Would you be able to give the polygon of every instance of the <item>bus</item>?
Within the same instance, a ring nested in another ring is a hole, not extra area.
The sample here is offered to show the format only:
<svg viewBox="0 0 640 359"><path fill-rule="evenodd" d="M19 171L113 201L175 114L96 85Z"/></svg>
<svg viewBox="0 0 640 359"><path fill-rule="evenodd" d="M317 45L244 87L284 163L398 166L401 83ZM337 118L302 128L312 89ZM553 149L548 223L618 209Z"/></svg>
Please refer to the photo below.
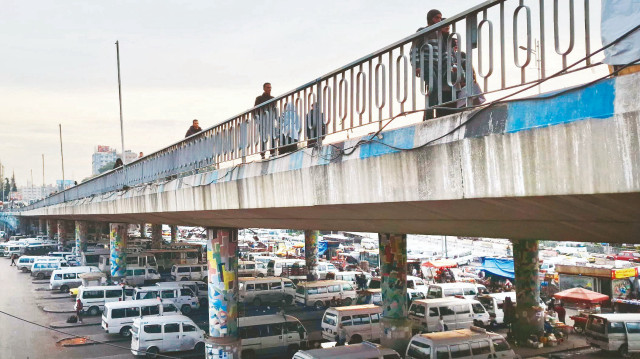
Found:
<svg viewBox="0 0 640 359"><path fill-rule="evenodd" d="M370 267L374 268L379 267L379 250L364 250L360 252L360 261L366 261L368 262Z"/></svg>
<svg viewBox="0 0 640 359"><path fill-rule="evenodd" d="M157 263L158 270L162 272L168 271L176 264L198 264L200 260L201 251L195 248L189 248L185 249L152 249L145 251L145 253L154 254Z"/></svg>

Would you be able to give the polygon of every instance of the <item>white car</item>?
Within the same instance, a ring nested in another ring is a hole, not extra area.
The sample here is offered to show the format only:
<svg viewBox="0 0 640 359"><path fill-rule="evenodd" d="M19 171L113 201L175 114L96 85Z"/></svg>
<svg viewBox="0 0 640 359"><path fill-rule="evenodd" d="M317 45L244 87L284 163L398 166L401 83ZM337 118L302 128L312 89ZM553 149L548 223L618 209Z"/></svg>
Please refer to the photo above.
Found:
<svg viewBox="0 0 640 359"><path fill-rule="evenodd" d="M205 344L204 331L199 328L191 319L183 315L173 315L169 316L149 317L135 318L131 330L132 337L131 344L131 353L137 356L146 355L149 357L154 357L160 352L168 352L192 350L204 353Z"/></svg>

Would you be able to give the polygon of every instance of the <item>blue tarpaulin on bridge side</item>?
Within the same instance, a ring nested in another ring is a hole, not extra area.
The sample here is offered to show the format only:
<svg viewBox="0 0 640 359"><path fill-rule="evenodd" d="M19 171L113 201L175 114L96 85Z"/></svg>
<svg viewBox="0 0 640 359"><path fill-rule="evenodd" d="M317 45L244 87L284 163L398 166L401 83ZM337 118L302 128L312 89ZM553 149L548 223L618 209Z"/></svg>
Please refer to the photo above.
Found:
<svg viewBox="0 0 640 359"><path fill-rule="evenodd" d="M513 259L495 258L483 258L482 263L481 269L485 271L489 274L507 278L510 279L515 279L514 270L514 264Z"/></svg>

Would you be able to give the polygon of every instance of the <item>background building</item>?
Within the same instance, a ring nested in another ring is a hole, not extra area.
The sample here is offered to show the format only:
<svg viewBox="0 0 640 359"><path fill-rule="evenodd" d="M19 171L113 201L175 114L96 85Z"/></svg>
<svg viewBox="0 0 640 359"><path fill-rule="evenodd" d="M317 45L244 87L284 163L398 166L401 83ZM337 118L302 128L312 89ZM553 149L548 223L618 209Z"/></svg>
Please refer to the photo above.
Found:
<svg viewBox="0 0 640 359"><path fill-rule="evenodd" d="M107 146L98 145L92 156L92 174L95 175L100 174L99 169L104 166L110 163L115 162L118 157L115 148Z"/></svg>
<svg viewBox="0 0 640 359"><path fill-rule="evenodd" d="M19 194L20 192L21 200L31 204L32 201L36 201L46 197L57 190L56 186L50 185L46 186L36 186L32 187L30 186L19 188L18 190Z"/></svg>

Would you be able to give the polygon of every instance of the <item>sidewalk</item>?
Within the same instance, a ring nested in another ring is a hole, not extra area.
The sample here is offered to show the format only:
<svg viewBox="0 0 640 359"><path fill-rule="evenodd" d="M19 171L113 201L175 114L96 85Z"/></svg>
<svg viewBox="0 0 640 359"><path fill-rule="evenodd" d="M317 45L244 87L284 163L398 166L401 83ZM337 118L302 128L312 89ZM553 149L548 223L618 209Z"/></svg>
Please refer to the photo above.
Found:
<svg viewBox="0 0 640 359"><path fill-rule="evenodd" d="M531 358L539 356L545 356L552 353L556 353L565 351L569 350L580 349L585 349L590 347L586 342L585 337L581 335L577 334L571 334L568 339L560 343L556 346L552 347L535 348L521 347L513 347L515 353L519 355L523 358Z"/></svg>
<svg viewBox="0 0 640 359"><path fill-rule="evenodd" d="M116 334L108 334L99 334L83 336L78 336L65 338L58 341L57 344L64 347L72 347L79 346L94 345L104 343L110 343L130 341L130 338L126 338Z"/></svg>
<svg viewBox="0 0 640 359"><path fill-rule="evenodd" d="M71 303L55 303L44 305L38 305L43 311L51 313L75 313L74 307L74 303L70 302Z"/></svg>
<svg viewBox="0 0 640 359"><path fill-rule="evenodd" d="M81 327L90 326L101 325L101 318L96 319L94 318L83 318L83 322L69 323L65 321L52 322L49 326L52 328L60 329L64 328L68 328Z"/></svg>

